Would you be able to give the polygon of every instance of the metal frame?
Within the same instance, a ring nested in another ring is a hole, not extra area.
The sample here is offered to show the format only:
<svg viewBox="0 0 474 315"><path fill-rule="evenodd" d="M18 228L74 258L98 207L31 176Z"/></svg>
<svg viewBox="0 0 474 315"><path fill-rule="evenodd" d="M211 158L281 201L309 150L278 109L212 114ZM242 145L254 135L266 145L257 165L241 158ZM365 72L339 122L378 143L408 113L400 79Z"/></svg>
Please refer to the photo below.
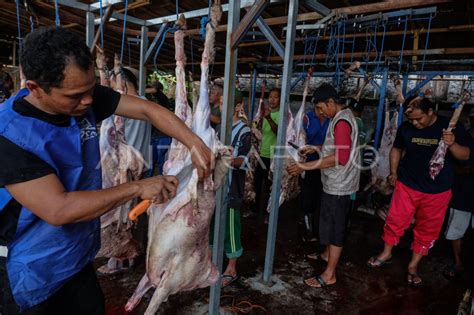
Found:
<svg viewBox="0 0 474 315"><path fill-rule="evenodd" d="M278 126L277 143L274 162L275 164L270 202L270 215L269 220L264 270L263 277L263 282L269 283L273 271L273 267L278 220L279 206L279 199L281 187L281 183L283 172L283 160L284 148L286 145L286 127L288 123L288 115L286 115L289 105L289 101L293 63L293 59L295 43L298 8L298 0L289 1L288 18L288 27L285 46L284 66L280 102L280 112Z"/></svg>

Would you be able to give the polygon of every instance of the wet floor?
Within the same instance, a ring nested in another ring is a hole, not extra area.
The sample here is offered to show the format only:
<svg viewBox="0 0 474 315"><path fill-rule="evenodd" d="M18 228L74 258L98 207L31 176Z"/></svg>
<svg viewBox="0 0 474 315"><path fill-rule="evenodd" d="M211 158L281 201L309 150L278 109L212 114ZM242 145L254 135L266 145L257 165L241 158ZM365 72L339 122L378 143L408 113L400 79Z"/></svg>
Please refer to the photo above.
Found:
<svg viewBox="0 0 474 315"><path fill-rule="evenodd" d="M337 285L327 289L313 289L304 285L303 278L324 271L324 263L308 261L305 255L318 249L316 244L309 245L302 242L297 222L298 218L297 210L286 205L280 212L273 281L271 286L264 285L261 281L264 260L267 228L262 219L252 218L244 218L242 222L244 254L238 263L239 280L222 291L221 305L226 312L260 314L267 312L271 314L455 314L466 288L474 287L474 234L471 230L466 237L464 256L466 270L462 277L454 281L448 281L443 277L442 272L446 266L452 262L450 244L442 238L436 243L429 256L422 260L419 271L424 283L421 288L411 288L406 285L406 269L411 253L409 249L412 234L409 230L394 252L393 264L379 269L366 268L366 260L378 252L383 246L380 236L383 228L383 223L380 219L357 212L353 214L351 225L337 273ZM123 307L135 288L144 272L145 266L142 258L133 270L123 274L100 278L106 299L107 314L126 314ZM206 314L209 289L201 289L172 295L160 308L159 314ZM132 314L143 314L151 295L150 291Z"/></svg>

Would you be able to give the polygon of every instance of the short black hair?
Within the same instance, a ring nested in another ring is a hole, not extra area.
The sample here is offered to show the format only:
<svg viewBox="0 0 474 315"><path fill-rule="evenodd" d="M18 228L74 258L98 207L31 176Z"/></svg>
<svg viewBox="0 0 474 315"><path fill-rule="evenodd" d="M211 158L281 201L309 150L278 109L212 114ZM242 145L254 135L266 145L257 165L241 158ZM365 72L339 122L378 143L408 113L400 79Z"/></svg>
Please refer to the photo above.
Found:
<svg viewBox="0 0 474 315"><path fill-rule="evenodd" d="M1 71L0 72L0 84L14 83L13 82L13 80L9 73Z"/></svg>
<svg viewBox="0 0 474 315"><path fill-rule="evenodd" d="M74 33L67 29L59 27L41 27L27 35L21 49L20 63L26 80L34 80L48 93L52 87L59 87L64 79L64 71L67 65L72 62L86 72L93 64L91 54L83 39Z"/></svg>
<svg viewBox="0 0 474 315"><path fill-rule="evenodd" d="M127 82L129 82L133 84L136 90L138 90L138 82L137 78L133 73L133 72L128 69L124 68L121 69L123 75L123 79Z"/></svg>
<svg viewBox="0 0 474 315"><path fill-rule="evenodd" d="M420 109L423 113L428 113L430 109L435 110L435 104L425 97L421 98L418 102L414 100L418 97L416 96L412 96L405 100L404 107L408 110L409 108L416 109Z"/></svg>
<svg viewBox="0 0 474 315"><path fill-rule="evenodd" d="M326 102L330 100L328 99L332 99L335 101L339 103L338 93L337 92L335 88L331 85L327 83L323 83L318 87L314 90L312 102L316 104L320 102Z"/></svg>
<svg viewBox="0 0 474 315"><path fill-rule="evenodd" d="M277 88L272 88L269 92L269 93L274 92L278 92L279 96L281 96L281 89Z"/></svg>

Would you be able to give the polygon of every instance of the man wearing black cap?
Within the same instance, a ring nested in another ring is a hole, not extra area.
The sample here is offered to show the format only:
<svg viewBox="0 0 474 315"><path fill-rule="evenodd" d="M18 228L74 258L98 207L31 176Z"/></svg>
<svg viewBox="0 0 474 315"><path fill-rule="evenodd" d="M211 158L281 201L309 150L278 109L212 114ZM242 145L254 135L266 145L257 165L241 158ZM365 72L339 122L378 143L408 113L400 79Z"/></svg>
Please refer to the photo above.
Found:
<svg viewBox="0 0 474 315"><path fill-rule="evenodd" d="M322 288L336 283L336 269L342 250L348 216L351 204L350 196L358 190L360 173L360 151L358 147L358 136L357 123L351 110L345 108L339 99L336 91L330 84L323 84L316 89L314 103L321 108L325 115L331 119L323 147L320 153L321 158L318 160L289 165L286 170L292 175L297 175L306 170L321 169L323 192L321 200L321 206L319 230L320 244L326 245L326 249L318 258L327 261L327 266L323 274L304 280L307 285L316 288ZM304 147L302 151L306 153L318 150L313 147Z"/></svg>

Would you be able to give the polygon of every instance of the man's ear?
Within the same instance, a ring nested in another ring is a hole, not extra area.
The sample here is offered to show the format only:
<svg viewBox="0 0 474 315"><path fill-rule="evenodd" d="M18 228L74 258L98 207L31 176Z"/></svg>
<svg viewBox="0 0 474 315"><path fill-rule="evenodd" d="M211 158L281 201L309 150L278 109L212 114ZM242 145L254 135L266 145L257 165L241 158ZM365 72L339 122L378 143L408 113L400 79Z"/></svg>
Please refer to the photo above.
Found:
<svg viewBox="0 0 474 315"><path fill-rule="evenodd" d="M27 80L26 82L26 86L29 90L31 95L32 95L36 98L42 98L43 95L46 94L46 93L43 88L41 88L39 84L36 81L32 80Z"/></svg>

